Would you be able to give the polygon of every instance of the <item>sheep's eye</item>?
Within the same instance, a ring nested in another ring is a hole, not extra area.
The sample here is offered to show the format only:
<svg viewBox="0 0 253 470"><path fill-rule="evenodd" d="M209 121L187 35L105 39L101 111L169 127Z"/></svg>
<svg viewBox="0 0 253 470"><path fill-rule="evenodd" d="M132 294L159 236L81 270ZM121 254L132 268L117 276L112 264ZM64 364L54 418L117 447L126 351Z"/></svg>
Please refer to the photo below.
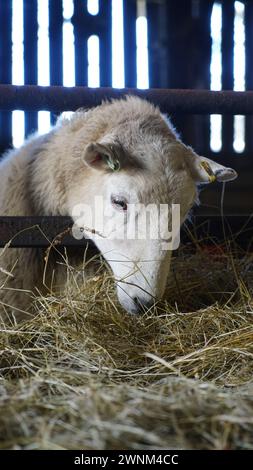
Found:
<svg viewBox="0 0 253 470"><path fill-rule="evenodd" d="M127 211L127 202L126 198L125 198L121 196L111 196L111 201L113 206L117 209L123 211Z"/></svg>

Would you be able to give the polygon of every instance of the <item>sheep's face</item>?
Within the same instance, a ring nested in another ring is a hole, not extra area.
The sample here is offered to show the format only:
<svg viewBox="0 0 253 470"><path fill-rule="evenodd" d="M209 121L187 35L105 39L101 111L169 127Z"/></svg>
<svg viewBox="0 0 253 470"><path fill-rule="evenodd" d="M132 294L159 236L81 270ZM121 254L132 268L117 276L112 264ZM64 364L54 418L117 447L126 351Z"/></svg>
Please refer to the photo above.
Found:
<svg viewBox="0 0 253 470"><path fill-rule="evenodd" d="M93 240L112 269L116 282L118 298L123 307L130 313L137 313L150 306L163 295L169 270L172 250L178 247L180 226L185 219L196 199L197 189L197 182L208 182L216 179L221 181L232 179L236 176L235 172L207 159L197 156L191 149L186 147L178 140L167 142L163 141L136 142L133 148L127 148L117 140L107 141L91 144L85 150L83 160L90 169L83 184L79 183L71 191L69 202L71 213L76 223L75 228L78 237L80 232L78 227L82 227L85 235Z"/></svg>

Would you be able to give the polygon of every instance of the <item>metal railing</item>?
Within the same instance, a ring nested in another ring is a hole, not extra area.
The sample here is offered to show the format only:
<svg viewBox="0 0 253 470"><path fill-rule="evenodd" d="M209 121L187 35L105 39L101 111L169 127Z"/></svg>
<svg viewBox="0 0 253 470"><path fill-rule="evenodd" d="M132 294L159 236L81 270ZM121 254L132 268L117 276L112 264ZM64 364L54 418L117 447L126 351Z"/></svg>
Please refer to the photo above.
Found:
<svg viewBox="0 0 253 470"><path fill-rule="evenodd" d="M57 112L75 110L81 107L89 108L100 104L102 100L122 97L129 93L146 99L159 106L163 112L172 113L211 114L217 113L230 115L237 114L243 114L248 115L253 114L253 91L244 92L195 90L176 90L154 89L145 90L129 89L117 90L109 88L90 89L83 87L66 88L59 86L53 86L49 87L0 85L0 110L11 110L18 109L31 111L46 110ZM0 215L0 248L11 240L11 247L46 247L54 241L57 245L70 246L84 246L89 240L76 240L71 234L71 227L73 223L70 217L24 217L17 215L17 217L8 217ZM252 235L252 218L234 215L230 220L230 227L233 233L239 233L241 229L246 227L247 239ZM209 223L218 236L222 236L223 228L221 220L217 217L210 217ZM206 222L207 218L203 216L197 219L196 226L200 227Z"/></svg>
<svg viewBox="0 0 253 470"><path fill-rule="evenodd" d="M129 88L119 90L112 88L101 88L93 89L86 87L75 87L71 88L67 87L55 86L44 87L33 85L20 86L0 84L0 110L12 110L16 109L33 111L44 110L56 112L69 111L73 111L81 107L88 108L101 104L102 100L113 98L121 98L128 94L130 94L144 98L159 106L161 111L169 113L208 114L228 114L232 115L241 114L248 115L253 114L253 91L238 92L227 91L192 90L152 89L144 90Z"/></svg>

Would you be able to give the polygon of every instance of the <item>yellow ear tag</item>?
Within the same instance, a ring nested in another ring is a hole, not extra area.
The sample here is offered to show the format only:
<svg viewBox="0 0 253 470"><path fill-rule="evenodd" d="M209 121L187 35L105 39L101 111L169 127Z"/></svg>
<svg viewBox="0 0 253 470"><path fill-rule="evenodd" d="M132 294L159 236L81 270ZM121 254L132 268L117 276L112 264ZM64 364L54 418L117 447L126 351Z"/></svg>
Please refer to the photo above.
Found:
<svg viewBox="0 0 253 470"><path fill-rule="evenodd" d="M206 172L208 174L209 182L212 183L216 181L216 177L211 168L208 162L203 160L200 164L202 167Z"/></svg>

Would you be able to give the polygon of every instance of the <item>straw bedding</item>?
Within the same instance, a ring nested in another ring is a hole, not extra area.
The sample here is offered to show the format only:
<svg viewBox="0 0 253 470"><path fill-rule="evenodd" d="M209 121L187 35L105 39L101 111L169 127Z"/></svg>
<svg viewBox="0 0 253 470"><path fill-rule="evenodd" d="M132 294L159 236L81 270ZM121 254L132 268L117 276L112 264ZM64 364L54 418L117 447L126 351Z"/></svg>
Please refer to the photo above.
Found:
<svg viewBox="0 0 253 470"><path fill-rule="evenodd" d="M17 325L2 325L0 333L1 368L0 383L0 448L5 449L161 449L165 448L208 449L253 449L253 303L252 298L253 276L252 254L239 252L231 247L217 247L214 242L208 250L197 244L194 249L183 246L173 259L165 301L144 314L136 317L130 316L121 309L116 299L113 280L108 272L100 268L95 276L81 286L76 285L74 273L70 270L68 287L62 296L38 296L34 300L38 315Z"/></svg>

